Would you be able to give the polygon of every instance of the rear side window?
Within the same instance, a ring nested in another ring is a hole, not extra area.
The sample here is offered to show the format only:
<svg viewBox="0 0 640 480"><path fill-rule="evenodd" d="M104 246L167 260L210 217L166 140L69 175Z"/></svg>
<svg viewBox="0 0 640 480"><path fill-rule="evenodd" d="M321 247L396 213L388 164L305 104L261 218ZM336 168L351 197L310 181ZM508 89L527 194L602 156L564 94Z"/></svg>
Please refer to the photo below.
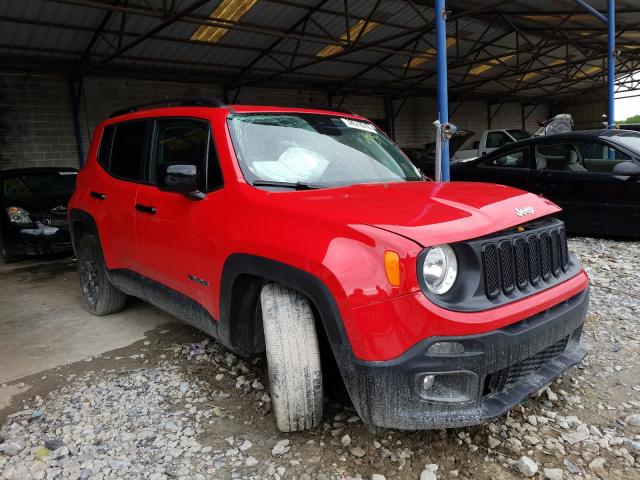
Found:
<svg viewBox="0 0 640 480"><path fill-rule="evenodd" d="M116 125L111 148L111 157L109 165L109 170L113 175L122 179L142 182L145 178L145 160L144 162L147 125L147 121L125 122Z"/></svg>
<svg viewBox="0 0 640 480"><path fill-rule="evenodd" d="M109 162L111 151L113 136L115 129L115 125L109 125L104 129L102 138L98 154L98 163L104 168L108 170L109 168Z"/></svg>
<svg viewBox="0 0 640 480"><path fill-rule="evenodd" d="M523 148L518 150L512 151L504 155L485 161L481 166L496 167L519 168L529 168L528 153L528 148Z"/></svg>
<svg viewBox="0 0 640 480"><path fill-rule="evenodd" d="M210 130L209 124L203 121L189 118L169 118L157 120L153 148L154 163L153 163L155 183L160 186L164 186L164 173L169 165L196 165L198 173L198 188L204 191L213 189L222 185L222 178Z"/></svg>
<svg viewBox="0 0 640 480"><path fill-rule="evenodd" d="M616 165L622 162L631 160L631 157L625 153L612 147L599 142L586 142L578 142L576 146L581 155L582 163L585 168L590 172L603 173L612 173Z"/></svg>

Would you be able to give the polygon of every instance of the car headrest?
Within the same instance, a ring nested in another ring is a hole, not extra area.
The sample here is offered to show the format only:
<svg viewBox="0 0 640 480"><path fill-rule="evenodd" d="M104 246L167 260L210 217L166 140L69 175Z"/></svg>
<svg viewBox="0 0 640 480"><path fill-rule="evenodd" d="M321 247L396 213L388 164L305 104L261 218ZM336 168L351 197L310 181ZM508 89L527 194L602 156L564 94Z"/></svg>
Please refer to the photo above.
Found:
<svg viewBox="0 0 640 480"><path fill-rule="evenodd" d="M540 156L536 156L536 169L538 170L542 170L546 168L547 168L547 162L546 158Z"/></svg>
<svg viewBox="0 0 640 480"><path fill-rule="evenodd" d="M572 149L567 152L566 161L568 165L574 164L578 164L578 156L576 151Z"/></svg>

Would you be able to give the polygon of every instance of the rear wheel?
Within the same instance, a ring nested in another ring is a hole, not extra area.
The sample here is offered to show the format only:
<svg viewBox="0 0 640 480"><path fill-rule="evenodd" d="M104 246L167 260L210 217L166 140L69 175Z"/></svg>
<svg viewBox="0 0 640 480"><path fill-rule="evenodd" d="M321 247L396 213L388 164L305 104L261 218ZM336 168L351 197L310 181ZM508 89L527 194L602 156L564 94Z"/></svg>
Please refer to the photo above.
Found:
<svg viewBox="0 0 640 480"><path fill-rule="evenodd" d="M79 279L84 302L88 311L95 315L106 315L120 311L124 306L126 299L126 295L112 285L108 277L100 246L95 235L87 235L82 237L79 243L77 263Z"/></svg>
<svg viewBox="0 0 640 480"><path fill-rule="evenodd" d="M263 324L273 409L276 419L277 426L282 432L299 431L312 428L318 425L322 419L323 399L322 374L319 349L315 326L314 314L308 299L299 293L279 284L273 283L264 286L261 293L261 301Z"/></svg>

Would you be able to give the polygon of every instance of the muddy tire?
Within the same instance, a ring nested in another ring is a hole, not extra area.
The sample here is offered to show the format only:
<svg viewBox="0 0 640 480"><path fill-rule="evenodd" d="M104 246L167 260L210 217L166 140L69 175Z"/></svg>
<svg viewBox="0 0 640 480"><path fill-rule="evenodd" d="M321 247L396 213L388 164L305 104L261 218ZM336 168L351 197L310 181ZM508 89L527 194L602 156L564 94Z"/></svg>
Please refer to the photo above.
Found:
<svg viewBox="0 0 640 480"><path fill-rule="evenodd" d="M126 300L126 295L112 285L108 277L105 264L97 238L93 235L86 235L81 238L78 248L77 266L82 295L87 310L94 315L100 316L118 312L123 308Z"/></svg>
<svg viewBox="0 0 640 480"><path fill-rule="evenodd" d="M323 393L321 363L313 311L307 298L297 292L279 284L272 283L264 286L261 293L261 302L264 332L273 410L279 430L284 432L299 431L313 428L321 422L323 405Z"/></svg>

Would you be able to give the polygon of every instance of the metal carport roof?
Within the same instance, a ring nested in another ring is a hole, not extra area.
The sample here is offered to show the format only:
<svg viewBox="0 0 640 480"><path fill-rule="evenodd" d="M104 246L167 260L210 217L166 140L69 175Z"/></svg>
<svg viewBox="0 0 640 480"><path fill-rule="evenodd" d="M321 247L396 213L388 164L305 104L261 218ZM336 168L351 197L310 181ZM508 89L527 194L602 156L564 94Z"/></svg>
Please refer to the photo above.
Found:
<svg viewBox="0 0 640 480"><path fill-rule="evenodd" d="M322 89L332 96L363 94L400 98L419 95L433 96L436 88L434 2L415 0L25 0L0 3L0 63L6 68L30 71L60 72L74 78L90 74L220 83L231 96L245 85ZM532 103L566 99L602 86L606 81L607 28L572 0L494 1L448 0L449 100L480 99L496 102L519 100ZM617 75L638 70L640 45L640 7L634 2L617 0ZM606 0L591 0L590 4L606 15ZM215 42L194 38L207 27L202 36L215 36ZM217 11L225 14L211 17Z"/></svg>

